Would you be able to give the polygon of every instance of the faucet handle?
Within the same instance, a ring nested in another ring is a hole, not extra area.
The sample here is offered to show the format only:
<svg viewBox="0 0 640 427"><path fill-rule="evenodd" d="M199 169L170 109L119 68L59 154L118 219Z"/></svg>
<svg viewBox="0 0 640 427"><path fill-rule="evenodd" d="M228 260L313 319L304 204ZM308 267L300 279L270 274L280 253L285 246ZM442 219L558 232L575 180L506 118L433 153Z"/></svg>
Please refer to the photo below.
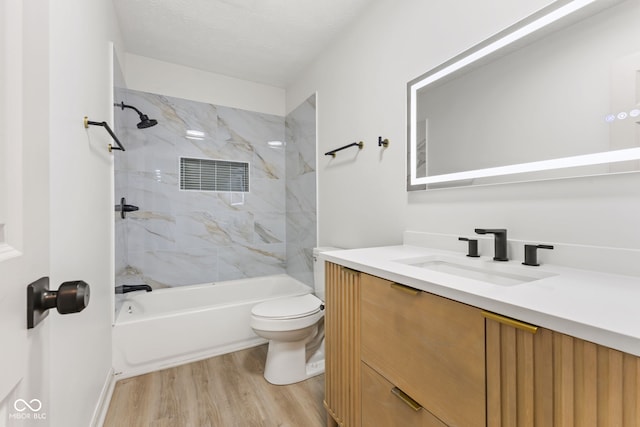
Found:
<svg viewBox="0 0 640 427"><path fill-rule="evenodd" d="M540 265L537 260L537 249L554 249L553 245L547 245L541 244L537 245L525 244L525 259L522 263L523 265L534 266L538 266Z"/></svg>
<svg viewBox="0 0 640 427"><path fill-rule="evenodd" d="M468 251L467 256L470 257L479 257L478 250L478 243L477 239L471 239L463 237L459 237L458 240L460 241L464 241L468 242Z"/></svg>

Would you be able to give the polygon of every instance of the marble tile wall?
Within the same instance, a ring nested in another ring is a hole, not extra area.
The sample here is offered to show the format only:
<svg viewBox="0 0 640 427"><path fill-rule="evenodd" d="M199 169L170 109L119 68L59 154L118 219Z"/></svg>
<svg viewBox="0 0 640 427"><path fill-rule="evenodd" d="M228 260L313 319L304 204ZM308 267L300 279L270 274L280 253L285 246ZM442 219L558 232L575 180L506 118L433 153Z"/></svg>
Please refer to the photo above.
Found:
<svg viewBox="0 0 640 427"><path fill-rule="evenodd" d="M317 246L316 187L316 98L315 93L294 110L288 114L285 121L286 127L286 255L287 262L286 269L288 274L313 287L313 269L312 248Z"/></svg>
<svg viewBox="0 0 640 427"><path fill-rule="evenodd" d="M126 152L115 152L115 203L125 196L128 204L139 206L138 212L127 213L127 219L121 219L119 213L115 213L116 285L148 283L154 288L178 286L282 273L287 272L287 202L289 198L285 148L269 146L268 141L285 141L285 118L281 117L125 89L116 89L116 100L136 107L151 118L158 120L158 125L145 129L137 129L138 116L133 110L116 108L115 126L117 134L125 147ZM250 162L250 191L246 193L179 191L179 156ZM188 129L205 132L203 139L190 139L185 136ZM294 268L308 284L309 272ZM303 130L290 135L304 135ZM315 211L313 207L313 222L315 231ZM315 122L313 128L315 153ZM297 208L292 212L303 212ZM313 189L315 206L315 185Z"/></svg>

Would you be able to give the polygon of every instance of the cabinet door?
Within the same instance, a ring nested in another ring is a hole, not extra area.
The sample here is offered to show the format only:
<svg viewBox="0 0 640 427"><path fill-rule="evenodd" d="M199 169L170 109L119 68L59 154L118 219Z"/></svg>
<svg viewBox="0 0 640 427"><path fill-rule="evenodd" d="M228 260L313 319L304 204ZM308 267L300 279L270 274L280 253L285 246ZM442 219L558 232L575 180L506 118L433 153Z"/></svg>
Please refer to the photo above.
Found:
<svg viewBox="0 0 640 427"><path fill-rule="evenodd" d="M359 331L360 307L360 281L361 273L348 269L332 263L326 263L325 276L326 287L325 292L326 297L325 326L325 400L324 404L329 414L328 425L336 425L332 420L345 427L360 427L360 335Z"/></svg>
<svg viewBox="0 0 640 427"><path fill-rule="evenodd" d="M543 328L522 328L510 319L488 313L486 325L487 371L487 427L550 427L569 426L592 427L640 427L640 358Z"/></svg>
<svg viewBox="0 0 640 427"><path fill-rule="evenodd" d="M362 360L449 426L485 427L485 378L484 319L478 309L431 294L403 287L383 279L363 274L361 278L361 342Z"/></svg>
<svg viewBox="0 0 640 427"><path fill-rule="evenodd" d="M404 395L399 389L363 362L361 369L362 385L362 425L380 427L448 427L407 395Z"/></svg>

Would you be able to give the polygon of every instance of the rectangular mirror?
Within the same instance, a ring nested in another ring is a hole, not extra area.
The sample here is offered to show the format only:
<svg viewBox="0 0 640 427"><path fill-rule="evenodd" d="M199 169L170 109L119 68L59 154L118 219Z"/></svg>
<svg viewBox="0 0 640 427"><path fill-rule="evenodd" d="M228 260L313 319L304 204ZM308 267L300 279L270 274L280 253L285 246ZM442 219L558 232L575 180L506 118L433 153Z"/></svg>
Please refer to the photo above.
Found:
<svg viewBox="0 0 640 427"><path fill-rule="evenodd" d="M640 167L640 27L640 4L636 1L592 0L556 2L408 83L408 190L490 184L638 171Z"/></svg>

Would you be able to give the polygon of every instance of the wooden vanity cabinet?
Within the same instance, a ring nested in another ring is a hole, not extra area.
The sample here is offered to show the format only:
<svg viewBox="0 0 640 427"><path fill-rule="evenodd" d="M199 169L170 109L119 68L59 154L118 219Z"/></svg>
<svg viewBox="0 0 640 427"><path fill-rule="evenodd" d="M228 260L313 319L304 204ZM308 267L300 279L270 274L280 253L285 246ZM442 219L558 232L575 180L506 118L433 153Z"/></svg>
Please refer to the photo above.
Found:
<svg viewBox="0 0 640 427"><path fill-rule="evenodd" d="M593 427L640 427L640 358L583 340L546 329L539 328L489 313L486 323L487 392L487 427L553 427L568 426Z"/></svg>
<svg viewBox="0 0 640 427"><path fill-rule="evenodd" d="M326 304L325 317L325 394L324 405L328 413L327 422L328 427L342 426L347 427L356 427L361 425L361 413L360 344L360 284L362 273L328 262L325 265L325 300Z"/></svg>
<svg viewBox="0 0 640 427"><path fill-rule="evenodd" d="M629 354L560 333L528 324L327 262L326 273L326 387L325 406L328 412L327 427L377 427L400 426L440 427L451 426L476 427L640 427L640 358Z"/></svg>
<svg viewBox="0 0 640 427"><path fill-rule="evenodd" d="M410 427L447 427L443 422L419 405L408 396L403 395L401 391L381 375L362 361L361 369L362 387L362 426Z"/></svg>
<svg viewBox="0 0 640 427"><path fill-rule="evenodd" d="M485 368L484 345L484 319L479 309L369 275L361 274L361 314L360 333L362 361L386 380L420 405L424 411L433 415L442 424L425 424L473 427L485 426ZM376 403L364 404L370 397L363 393L363 416L366 407L373 407ZM392 394L391 387L386 394ZM388 424L374 424L379 427Z"/></svg>
<svg viewBox="0 0 640 427"><path fill-rule="evenodd" d="M479 427L485 425L485 392L484 319L478 309L327 262L325 271L326 279L326 306L325 321L326 335L325 406L329 415L327 426L361 427L410 426L439 427L452 426Z"/></svg>

